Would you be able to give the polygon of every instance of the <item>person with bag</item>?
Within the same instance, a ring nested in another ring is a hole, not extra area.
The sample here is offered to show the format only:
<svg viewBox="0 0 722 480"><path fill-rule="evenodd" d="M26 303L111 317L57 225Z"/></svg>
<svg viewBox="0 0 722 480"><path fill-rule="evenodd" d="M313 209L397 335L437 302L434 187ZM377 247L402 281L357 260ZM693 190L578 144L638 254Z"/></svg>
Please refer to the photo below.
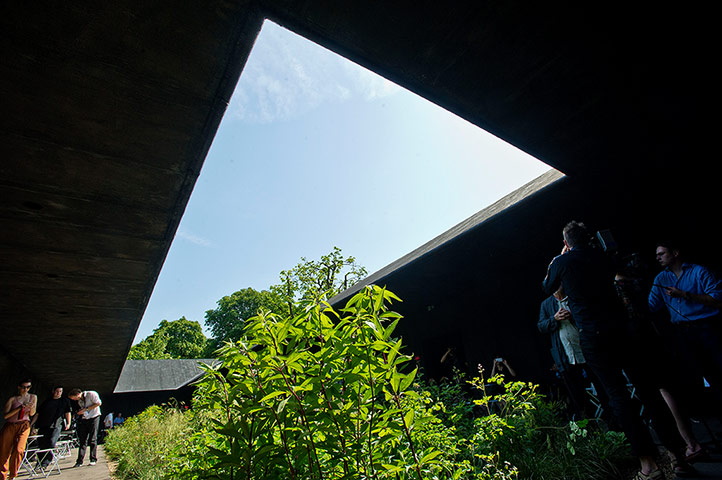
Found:
<svg viewBox="0 0 722 480"><path fill-rule="evenodd" d="M87 446L90 446L90 465L93 466L97 464L97 436L99 428L101 412L100 407L102 402L97 392L90 390L85 391L75 388L69 392L68 398L78 403L80 409L75 413L78 415L77 432L80 444L78 450L78 455L75 467L82 466Z"/></svg>
<svg viewBox="0 0 722 480"><path fill-rule="evenodd" d="M5 405L4 412L5 423L0 431L0 480L14 479L17 475L25 450L30 432L30 418L35 415L37 404L37 396L28 392L33 384L28 378L18 383L18 394L9 398Z"/></svg>

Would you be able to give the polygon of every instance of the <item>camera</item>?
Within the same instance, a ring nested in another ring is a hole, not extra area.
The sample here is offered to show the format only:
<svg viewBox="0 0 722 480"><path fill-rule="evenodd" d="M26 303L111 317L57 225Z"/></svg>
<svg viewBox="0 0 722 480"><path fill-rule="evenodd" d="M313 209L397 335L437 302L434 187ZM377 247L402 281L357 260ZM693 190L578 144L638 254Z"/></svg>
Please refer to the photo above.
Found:
<svg viewBox="0 0 722 480"><path fill-rule="evenodd" d="M596 232L596 239L599 245L603 251L611 253L615 253L617 250L617 244L610 230L601 230Z"/></svg>

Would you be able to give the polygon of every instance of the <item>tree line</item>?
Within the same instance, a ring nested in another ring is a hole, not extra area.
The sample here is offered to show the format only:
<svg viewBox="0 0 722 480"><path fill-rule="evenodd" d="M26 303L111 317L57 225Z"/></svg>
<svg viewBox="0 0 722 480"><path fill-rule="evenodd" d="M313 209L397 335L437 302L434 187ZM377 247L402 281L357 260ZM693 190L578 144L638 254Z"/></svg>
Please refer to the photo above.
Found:
<svg viewBox="0 0 722 480"><path fill-rule="evenodd" d="M284 315L293 315L299 301L319 297L330 298L352 286L367 275L366 269L358 264L353 256L344 257L340 248L334 247L330 253L317 260L309 260L303 256L295 267L279 272L279 283L259 291L250 287L239 290L218 300L214 309L205 311L204 322L212 337L206 337L199 322L182 317L174 321L162 320L153 333L131 348L128 356L128 360L214 358L214 352L227 342L233 342L239 338L248 319L255 316L262 310Z"/></svg>

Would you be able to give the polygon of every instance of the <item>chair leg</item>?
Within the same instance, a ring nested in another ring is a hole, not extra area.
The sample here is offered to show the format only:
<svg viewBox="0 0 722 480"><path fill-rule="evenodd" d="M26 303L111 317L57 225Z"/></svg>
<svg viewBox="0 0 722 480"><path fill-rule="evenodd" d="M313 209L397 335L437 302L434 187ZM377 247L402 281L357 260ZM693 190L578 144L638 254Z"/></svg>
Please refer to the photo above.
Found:
<svg viewBox="0 0 722 480"><path fill-rule="evenodd" d="M38 475L37 474L37 470L32 464L32 460L38 450L30 449L25 449L18 471L25 469L31 479Z"/></svg>
<svg viewBox="0 0 722 480"><path fill-rule="evenodd" d="M44 467L40 464L38 468L39 471L36 471L36 475L46 478L56 469L59 473L61 472L59 464L59 455L56 454L56 449L52 448L50 449L45 449L36 451L35 454L36 458L40 459L42 454L46 454L50 456L50 461L48 465Z"/></svg>

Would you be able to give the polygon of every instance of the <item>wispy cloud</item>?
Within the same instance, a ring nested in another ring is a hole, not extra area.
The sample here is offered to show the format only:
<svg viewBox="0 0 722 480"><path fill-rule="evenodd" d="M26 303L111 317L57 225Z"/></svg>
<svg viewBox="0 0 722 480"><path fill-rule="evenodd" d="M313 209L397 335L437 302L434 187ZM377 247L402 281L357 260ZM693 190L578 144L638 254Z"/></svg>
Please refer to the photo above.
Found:
<svg viewBox="0 0 722 480"><path fill-rule="evenodd" d="M250 123L268 123L279 120L288 120L327 103L342 102L352 98L361 98L370 101L392 95L401 89L397 85L279 26L267 21L264 25L241 76L229 109L230 115Z"/></svg>
<svg viewBox="0 0 722 480"><path fill-rule="evenodd" d="M206 247L212 247L212 242L205 238L185 231L179 230L175 236L178 237L189 242L199 246Z"/></svg>
<svg viewBox="0 0 722 480"><path fill-rule="evenodd" d="M353 80L355 87L355 91L367 100L374 100L390 96L400 91L402 87L372 72L349 61L344 61L344 66L346 69L349 77Z"/></svg>

